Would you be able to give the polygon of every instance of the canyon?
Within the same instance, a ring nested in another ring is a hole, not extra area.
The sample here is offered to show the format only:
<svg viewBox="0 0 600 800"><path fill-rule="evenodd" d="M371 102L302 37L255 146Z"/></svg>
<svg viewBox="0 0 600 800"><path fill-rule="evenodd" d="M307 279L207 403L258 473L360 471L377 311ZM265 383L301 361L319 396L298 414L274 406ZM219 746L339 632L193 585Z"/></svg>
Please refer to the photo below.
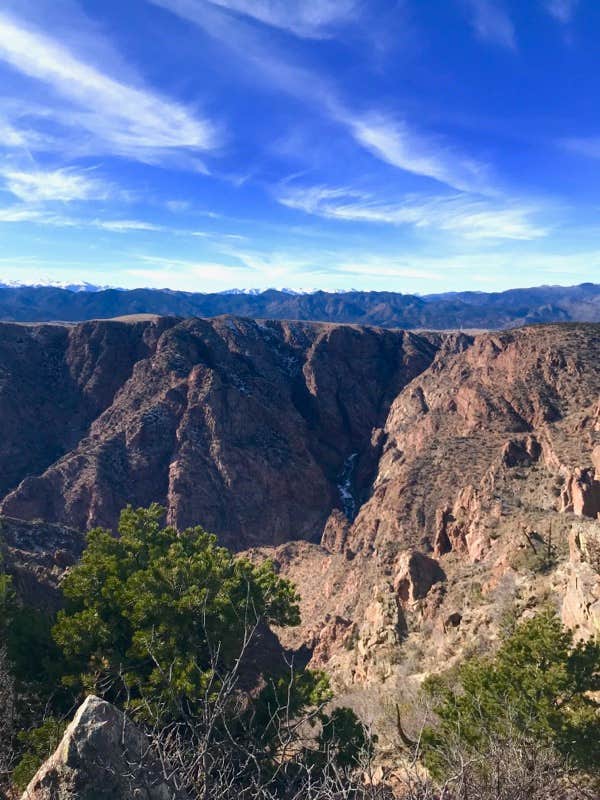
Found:
<svg viewBox="0 0 600 800"><path fill-rule="evenodd" d="M26 593L52 607L61 575L80 555L85 530L100 525L114 530L121 507L161 503L174 527L201 524L227 546L256 560L268 558L297 586L301 599L302 625L277 632L283 645L329 673L340 698L371 716L384 741L390 714L382 698L410 692L427 672L443 669L493 644L509 617L524 617L549 604L584 638L600 631L600 324L539 325L499 332L420 333L366 326L237 318L187 319L147 316L75 324L0 324L0 513L8 566Z"/></svg>

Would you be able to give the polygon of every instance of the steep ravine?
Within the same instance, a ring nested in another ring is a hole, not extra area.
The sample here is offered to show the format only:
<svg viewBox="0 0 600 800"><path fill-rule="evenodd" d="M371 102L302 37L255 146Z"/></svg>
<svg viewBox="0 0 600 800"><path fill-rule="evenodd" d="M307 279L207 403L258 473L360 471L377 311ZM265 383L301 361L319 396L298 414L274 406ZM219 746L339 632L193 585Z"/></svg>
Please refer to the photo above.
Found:
<svg viewBox="0 0 600 800"><path fill-rule="evenodd" d="M88 322L75 326L52 324L28 325L0 323L0 496L15 488L27 476L41 473L60 457L76 446L91 424L113 401L116 394L131 375L136 362L148 356L152 352L161 333L177 320L165 318L153 320L122 322L114 321Z"/></svg>
<svg viewBox="0 0 600 800"><path fill-rule="evenodd" d="M98 524L115 527L120 509L128 503L141 506L157 500L168 508L169 520L179 526L201 523L234 549L304 539L317 542L333 509L343 507L337 483L349 453L357 453L352 482L357 502L367 497L378 460L382 430L390 406L400 389L427 368L435 356L439 341L403 332L343 325L254 321L227 317L210 320L157 320L140 323L92 323L56 330L61 344L51 353L60 367L51 390L55 398L69 397L69 414L61 418L58 404L58 443L9 480L1 511L10 516L65 524L83 530ZM22 363L14 354L10 386L18 385ZM35 338L38 328L22 326L25 337ZM35 438L35 415L26 420L28 431ZM11 420L15 438L21 420Z"/></svg>

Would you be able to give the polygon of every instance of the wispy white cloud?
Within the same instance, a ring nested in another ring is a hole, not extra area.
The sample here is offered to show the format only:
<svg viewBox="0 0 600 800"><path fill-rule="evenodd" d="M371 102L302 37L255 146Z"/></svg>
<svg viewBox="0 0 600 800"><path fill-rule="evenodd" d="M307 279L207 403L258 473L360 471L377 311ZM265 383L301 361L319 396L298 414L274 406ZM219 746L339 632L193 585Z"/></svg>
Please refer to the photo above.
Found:
<svg viewBox="0 0 600 800"><path fill-rule="evenodd" d="M270 285L286 279L299 273L319 271L319 260L314 253L306 254L301 254L278 250L268 251L262 251L254 249L222 246L221 252L235 259L248 270L266 279Z"/></svg>
<svg viewBox="0 0 600 800"><path fill-rule="evenodd" d="M509 244L507 249L482 250L464 249L442 254L425 254L418 252L386 255L360 252L349 254L343 252L332 255L327 263L327 276L338 285L371 288L381 282L381 288L388 288L390 279L397 288L403 285L397 281L407 281L420 287L420 292L460 290L466 286L479 285L483 290L502 289L551 283L558 281L568 284L578 279L587 280L600 266L600 251L596 250L569 253L565 254L549 253L540 250L525 252L517 250Z"/></svg>
<svg viewBox="0 0 600 800"><path fill-rule="evenodd" d="M517 39L514 25L508 13L499 0L465 0L471 19L471 23L478 38L496 45L513 50L517 49Z"/></svg>
<svg viewBox="0 0 600 800"><path fill-rule="evenodd" d="M4 120L0 119L0 140L5 147L10 148L21 148L27 146L27 141L25 133L19 130L15 127Z"/></svg>
<svg viewBox="0 0 600 800"><path fill-rule="evenodd" d="M28 152L38 150L52 150L54 146L58 147L59 143L50 136L33 127L20 117L27 116L27 110L23 101L14 101L2 96L1 103L6 113L0 118L0 146L6 150L11 150L15 149ZM16 118L16 123L10 122L7 118L12 114ZM41 109L38 109L42 118L48 114Z"/></svg>
<svg viewBox="0 0 600 800"><path fill-rule="evenodd" d="M551 283L567 285L592 279L600 267L600 250L588 250L559 254L540 251L524 252L510 248L506 250L480 251L462 250L437 255L414 252L392 255L357 252L321 253L307 266L299 265L295 255L283 252L278 254L279 274L274 277L226 261L161 257L143 254L119 255L120 270L117 282L113 271L114 259L109 265L103 262L94 265L94 282L117 285L132 288L137 286L166 287L190 291L217 291L237 286L241 288L277 286L316 286L329 290L356 288L370 290L391 290L426 293L461 290L467 287L489 291ZM41 258L20 257L16 258L0 258L3 279L13 279L27 283L38 283L42 274L49 280L80 283L84 264L80 261L48 260Z"/></svg>
<svg viewBox="0 0 600 800"><path fill-rule="evenodd" d="M0 223L30 223L59 228L92 228L113 233L146 232L164 232L176 234L188 234L188 232L164 227L145 220L125 219L93 219L73 216L57 213L46 207L27 204L0 207Z"/></svg>
<svg viewBox="0 0 600 800"><path fill-rule="evenodd" d="M580 0L545 0L544 4L548 13L558 21L564 24L568 24L571 21L575 14Z"/></svg>
<svg viewBox="0 0 600 800"><path fill-rule="evenodd" d="M146 231L163 232L169 230L162 226L149 222L140 220L126 219L121 220L116 219L112 220L94 220L88 223L84 223L103 230L119 233L125 233L135 231Z"/></svg>
<svg viewBox="0 0 600 800"><path fill-rule="evenodd" d="M193 291L211 291L233 288L264 288L276 286L318 286L332 290L350 288L429 292L463 290L466 286L488 291L552 283L568 284L589 279L600 266L600 251L570 252L566 254L548 253L541 250L523 252L509 245L506 249L483 250L468 248L435 254L408 251L400 255L368 252L323 251L299 254L295 251L265 252L261 250L232 252L229 261L208 261L183 259L137 254L126 273L149 286L165 286Z"/></svg>
<svg viewBox="0 0 600 800"><path fill-rule="evenodd" d="M203 0L149 0L152 4L158 5L195 24L230 50L232 57L246 65L251 62L253 79L260 78L264 84L293 97L314 108L326 119L340 125L358 145L381 161L407 172L435 180L460 190L492 192L489 166L467 155L441 137L431 136L405 121L382 111L358 112L341 99L335 87L319 74L295 63L289 56L278 52L273 42L240 20L228 18L213 7L225 4L211 2L207 13L207 2ZM288 19L293 16L290 3L281 1L281 8L285 8ZM256 3L244 0L243 5L254 8ZM279 2L265 5L273 9L280 8ZM318 7L321 14L321 4L311 3L312 8ZM339 9L346 8L346 3L340 2Z"/></svg>
<svg viewBox="0 0 600 800"><path fill-rule="evenodd" d="M138 254L135 258L141 262L165 268L179 268L192 269L209 266L227 270L240 268L240 264L232 264L221 261L217 262L180 258L174 257L172 258L147 254Z"/></svg>
<svg viewBox="0 0 600 800"><path fill-rule="evenodd" d="M47 213L42 211L27 207L17 206L0 208L0 223L28 223L26 222L44 223L48 217Z"/></svg>
<svg viewBox="0 0 600 800"><path fill-rule="evenodd" d="M388 290L428 293L476 288L488 291L553 283L571 284L593 279L600 267L600 251L591 249L576 250L571 248L561 253L548 249L516 246L508 241L505 246L482 247L476 240L451 249L445 246L440 250L401 248L383 249L377 252L365 247L308 250L304 247L268 251L259 246L194 257L178 255L169 257L153 252L125 252L121 246L109 265L103 261L94 265L94 282L130 287L141 286L165 287L190 291L215 291L233 288L264 288L276 286L317 287L327 290L345 289ZM52 280L79 282L89 267L86 254L85 266L77 257L71 260L38 257L0 258L3 279L13 278L30 283L38 282L42 273ZM116 281L114 270L115 258L121 267Z"/></svg>
<svg viewBox="0 0 600 800"><path fill-rule="evenodd" d="M396 167L414 174L430 178L457 189L469 191L489 191L489 169L485 164L467 157L441 140L420 133L410 128L404 121L397 121L380 114L361 116L346 115L342 112L337 117L346 123L357 142L382 160Z"/></svg>
<svg viewBox="0 0 600 800"><path fill-rule="evenodd" d="M287 0L209 0L212 4L247 16L267 25L281 29L303 38L325 38L331 36L336 28L356 18L359 3L355 0L296 0ZM199 7L204 4L202 0L187 0L186 5Z"/></svg>
<svg viewBox="0 0 600 800"><path fill-rule="evenodd" d="M164 204L168 211L174 214L183 213L190 210L191 206L190 202L185 200L167 200Z"/></svg>
<svg viewBox="0 0 600 800"><path fill-rule="evenodd" d="M196 291L216 291L233 287L262 289L286 286L308 286L314 281L321 283L336 274L340 261L336 255L327 252L299 254L295 251L270 251L245 249L241 250L230 249L220 252L227 260L197 260L170 258L148 254L139 254L135 257L142 265L129 267L128 273L143 279L147 285L160 286ZM352 277L352 257L341 256L341 260L348 263L348 270L342 268L343 279Z"/></svg>
<svg viewBox="0 0 600 800"><path fill-rule="evenodd" d="M241 67L239 74L242 80L248 80L247 64L252 63L251 81L254 85L257 79L271 87L303 100L312 99L320 104L327 104L334 92L319 75L298 65L290 56L289 49L282 49L269 33L260 29L243 16L236 16L226 12L223 4L202 0L146 0L151 4L162 8L195 25L229 51L229 57ZM289 16L290 4L286 2L286 7Z"/></svg>
<svg viewBox="0 0 600 800"><path fill-rule="evenodd" d="M530 240L545 236L548 230L532 221L535 209L517 204L504 204L463 194L448 196L429 196L411 195L395 203L383 202L371 194L341 187L315 186L317 187L289 188L279 194L278 201L285 206L326 218L349 221L395 225L409 225L419 229L438 229L466 239L497 239Z"/></svg>
<svg viewBox="0 0 600 800"><path fill-rule="evenodd" d="M420 264L418 258L398 258L366 255L342 258L331 268L331 273L340 276L345 276L352 284L357 278L368 279L395 279L425 282L443 280L444 272L440 263L436 264L434 268L427 264Z"/></svg>
<svg viewBox="0 0 600 800"><path fill-rule="evenodd" d="M183 105L167 99L148 89L126 84L93 66L47 35L24 25L15 17L0 12L0 59L22 74L45 84L67 102L60 108L47 109L47 113L72 130L85 131L93 137L95 148L147 162L158 162L182 152L206 151L218 145L216 129L208 120L199 118Z"/></svg>
<svg viewBox="0 0 600 800"><path fill-rule="evenodd" d="M51 201L59 201L65 203L95 199L107 199L112 193L111 187L103 181L90 175L89 171L83 172L65 168L53 170L22 170L7 168L0 170L0 176L4 178L4 189L26 203L37 203Z"/></svg>
<svg viewBox="0 0 600 800"><path fill-rule="evenodd" d="M51 187L42 179L36 184L17 184L23 173L6 173L14 180L13 191L23 202L0 208L0 224L30 224L56 228L89 229L114 234L159 233L178 238L202 239L210 247L226 253L233 244L247 241L248 237L240 233L218 230L206 231L139 218L112 216L106 218L89 216L92 212L88 204L75 203L69 214L64 213L61 206L57 211L57 202L86 201L103 197L124 197L129 200L128 195L99 180L97 186L57 181ZM191 209L186 202L185 207L189 221L190 212L217 219L218 215ZM107 209L103 210L106 215L116 213ZM85 177L86 173L82 173L77 177Z"/></svg>
<svg viewBox="0 0 600 800"><path fill-rule="evenodd" d="M138 254L126 270L126 274L131 277L137 284L156 288L163 287L188 291L209 291L225 287L230 288L238 284L247 285L249 281L259 281L262 277L251 272L252 277L249 277L249 267L239 263L230 264L225 261L217 261L170 258L152 255Z"/></svg>

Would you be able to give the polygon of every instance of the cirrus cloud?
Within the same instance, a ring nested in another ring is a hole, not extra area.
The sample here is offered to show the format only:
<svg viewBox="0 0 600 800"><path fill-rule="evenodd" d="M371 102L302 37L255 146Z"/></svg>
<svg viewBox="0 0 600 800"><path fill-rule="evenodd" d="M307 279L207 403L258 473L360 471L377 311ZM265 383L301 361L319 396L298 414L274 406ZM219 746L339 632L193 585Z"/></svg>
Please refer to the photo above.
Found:
<svg viewBox="0 0 600 800"><path fill-rule="evenodd" d="M5 168L0 173L4 180L5 189L20 200L29 203L37 203L51 201L57 201L65 203L95 199L107 199L111 193L111 189L108 184L101 180L90 176L89 172L78 172L72 169L63 168L52 170L24 170Z"/></svg>
<svg viewBox="0 0 600 800"><path fill-rule="evenodd" d="M471 16L471 24L478 38L507 49L516 50L517 46L516 32L512 21L506 10L498 0L465 0Z"/></svg>
<svg viewBox="0 0 600 800"><path fill-rule="evenodd" d="M357 0L306 0L297 0L293 4L289 0L208 0L214 5L245 15L270 26L281 29L303 38L327 38L335 28L353 18L358 10ZM203 0L183 0L183 4L201 6Z"/></svg>
<svg viewBox="0 0 600 800"><path fill-rule="evenodd" d="M547 12L558 21L564 24L566 24L570 22L574 16L579 4L579 0L546 0L545 5Z"/></svg>
<svg viewBox="0 0 600 800"><path fill-rule="evenodd" d="M62 105L32 110L32 115L47 116L57 121L72 133L84 131L92 138L92 146L95 150L124 156L144 162L158 162L181 153L211 150L218 146L216 127L208 119L199 118L183 105L168 99L146 88L127 84L98 69L46 34L25 25L16 18L0 12L0 59L25 77L41 82L62 99Z"/></svg>
<svg viewBox="0 0 600 800"><path fill-rule="evenodd" d="M280 193L277 199L282 205L329 219L400 226L409 225L417 229L438 229L468 239L497 239L530 240L540 238L547 234L547 229L531 221L535 210L527 206L496 202L463 194L444 196L409 195L398 202L383 202L369 193L341 187L314 186L316 187L290 188Z"/></svg>

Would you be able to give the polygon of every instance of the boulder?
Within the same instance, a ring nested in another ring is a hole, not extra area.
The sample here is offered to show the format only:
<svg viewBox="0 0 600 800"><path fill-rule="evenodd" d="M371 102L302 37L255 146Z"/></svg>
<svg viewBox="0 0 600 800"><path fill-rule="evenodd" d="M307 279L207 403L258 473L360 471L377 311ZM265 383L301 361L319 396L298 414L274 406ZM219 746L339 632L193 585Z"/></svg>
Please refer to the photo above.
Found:
<svg viewBox="0 0 600 800"><path fill-rule="evenodd" d="M94 696L89 696L79 708L67 729L56 751L40 768L22 795L21 800L182 800L182 796L170 787L162 775L158 765L148 754L148 741L141 731L116 707Z"/></svg>

